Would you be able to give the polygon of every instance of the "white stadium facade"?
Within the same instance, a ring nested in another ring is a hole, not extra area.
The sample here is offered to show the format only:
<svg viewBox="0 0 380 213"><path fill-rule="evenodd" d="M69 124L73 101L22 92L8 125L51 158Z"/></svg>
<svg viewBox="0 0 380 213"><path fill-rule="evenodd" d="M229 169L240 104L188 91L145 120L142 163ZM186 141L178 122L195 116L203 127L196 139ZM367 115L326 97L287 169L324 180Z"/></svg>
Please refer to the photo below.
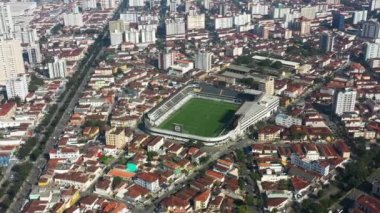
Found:
<svg viewBox="0 0 380 213"><path fill-rule="evenodd" d="M243 92L238 92L223 88L218 88L212 85L206 84L193 84L188 84L172 96L147 113L144 119L144 124L145 128L150 134L163 136L169 138L180 140L192 140L201 141L208 145L213 145L225 142L231 140L236 140L245 134L246 130L253 125L268 118L276 112L279 106L279 98L276 96L270 96L260 92L253 100L245 98L250 95ZM214 137L207 137L160 128L159 126L192 98L204 98L209 100L213 100L241 104L239 108L235 113L235 120L232 128L227 129L220 134Z"/></svg>

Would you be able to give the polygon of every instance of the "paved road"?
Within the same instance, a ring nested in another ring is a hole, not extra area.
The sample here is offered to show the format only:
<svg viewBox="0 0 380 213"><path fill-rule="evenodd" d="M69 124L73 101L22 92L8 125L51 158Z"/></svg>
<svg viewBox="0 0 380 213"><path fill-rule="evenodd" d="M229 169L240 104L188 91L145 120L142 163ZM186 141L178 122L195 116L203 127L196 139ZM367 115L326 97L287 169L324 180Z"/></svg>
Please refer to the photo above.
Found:
<svg viewBox="0 0 380 213"><path fill-rule="evenodd" d="M27 195L28 195L32 188L33 184L37 184L38 179L41 174L43 169L47 163L47 161L44 157L44 154L47 154L57 143L57 139L61 134L64 129L67 122L68 122L72 112L79 99L81 94L85 88L89 81L94 70L94 68L90 67L85 74L85 76L80 84L79 88L69 88L71 89L65 93L67 93L62 101L58 105L57 109L53 117L58 113L60 108L62 107L66 100L71 98L70 102L61 118L59 120L53 132L47 141L45 147L44 151L37 159L33 165L33 167L26 180L23 184L13 200L13 202L8 209L6 213L17 213L21 211L23 206L26 202ZM104 50L103 48L100 52L92 52L90 58L86 62L83 69L79 72L84 72L86 71L85 67L88 65L92 65L95 60L99 58L103 54ZM116 19L123 8L125 2L119 3L119 8L115 12L112 19ZM106 26L103 31L101 36L102 36L101 42L109 36L108 27ZM73 97L69 97L70 93L74 89L77 91ZM43 139L42 134L37 138ZM50 125L52 121L50 121L49 124Z"/></svg>
<svg viewBox="0 0 380 213"><path fill-rule="evenodd" d="M15 197L14 202L10 206L7 211L7 213L17 213L21 211L23 205L26 201L26 198L32 188L33 184L37 184L38 178L41 174L43 169L47 163L47 161L44 157L44 154L47 154L57 143L57 139L61 134L64 129L67 122L68 122L72 112L82 93L91 77L91 74L95 68L91 67L87 72L84 78L73 97L69 97L70 91L76 88L71 88L67 93L65 97L59 104L60 107L56 108L58 112L61 106L62 107L66 99L71 99L69 104L66 109L65 112L59 120L53 132L48 140L47 140L43 154L40 155L35 162L27 179L24 183ZM103 51L98 51L100 52L95 53L87 60L86 65L90 64L102 54L103 54ZM103 37L108 36L105 33ZM85 72L84 68L81 72ZM39 138L43 137L41 134Z"/></svg>
<svg viewBox="0 0 380 213"><path fill-rule="evenodd" d="M253 164L253 162L249 162L248 163L246 159L241 165L242 165L242 168L239 168L241 173L240 177L244 177L245 183L247 184L245 188L245 189L248 194L248 196L261 198L261 196L260 192L256 183L256 181L252 180L251 176L250 175L249 176L250 172L247 167L247 164L249 163ZM260 210L258 206L252 206L254 212L260 212Z"/></svg>
<svg viewBox="0 0 380 213"><path fill-rule="evenodd" d="M150 200L145 201L143 206L136 209L135 212L153 212L155 207L156 206L165 198L169 195L174 193L181 189L185 185L199 175L201 171L202 171L208 167L209 163L213 162L218 159L222 156L227 154L235 150L241 149L245 147L254 143L254 141L249 139L243 139L234 143L229 143L228 146L223 146L223 148L218 151L217 151L210 155L210 157L208 161L202 165L197 167L192 173L186 176L182 179L177 181L176 183L171 185L169 188L164 191L162 191L157 195L152 197L152 199Z"/></svg>

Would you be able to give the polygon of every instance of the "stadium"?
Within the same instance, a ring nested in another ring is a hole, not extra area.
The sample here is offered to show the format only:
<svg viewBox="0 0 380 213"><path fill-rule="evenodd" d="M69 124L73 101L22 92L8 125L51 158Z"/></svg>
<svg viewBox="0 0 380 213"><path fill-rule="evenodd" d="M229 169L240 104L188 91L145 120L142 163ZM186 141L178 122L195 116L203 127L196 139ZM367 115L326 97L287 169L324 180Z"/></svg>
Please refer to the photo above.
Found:
<svg viewBox="0 0 380 213"><path fill-rule="evenodd" d="M273 96L269 96L260 93L253 95L246 92L239 92L224 88L220 88L207 84L188 84L172 96L147 113L144 120L145 129L154 135L158 135L179 140L196 140L211 144L220 143L230 140L235 140L244 134L248 127L268 117L277 110L279 103L278 97Z"/></svg>

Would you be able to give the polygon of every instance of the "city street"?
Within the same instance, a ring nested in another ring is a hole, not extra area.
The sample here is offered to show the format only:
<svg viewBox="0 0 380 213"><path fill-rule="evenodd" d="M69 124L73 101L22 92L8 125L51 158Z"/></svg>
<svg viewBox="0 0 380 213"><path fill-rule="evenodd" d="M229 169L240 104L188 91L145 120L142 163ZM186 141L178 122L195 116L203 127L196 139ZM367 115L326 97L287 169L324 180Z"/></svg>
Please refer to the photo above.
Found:
<svg viewBox="0 0 380 213"><path fill-rule="evenodd" d="M7 211L7 213L16 213L20 212L26 200L28 194L32 188L32 186L38 182L38 179L42 172L42 170L48 161L44 158L44 154L47 154L54 146L58 142L57 138L61 135L61 133L64 129L66 124L70 118L72 112L80 97L81 92L82 93L91 77L91 73L93 72L94 68L90 67L80 85L76 91L74 97L69 97L70 92L68 92L64 99L60 102L56 112L57 113L67 98L71 98L70 102L62 116L55 127L53 132L48 140L47 140L44 151L37 159L34 163L34 166L31 170L28 177L26 182L22 185L19 191L13 200L14 201L10 206ZM102 51L93 54L86 63L86 65L93 62L95 60L104 52ZM42 139L43 135L39 137ZM103 36L106 37L106 35ZM84 70L81 71L84 72Z"/></svg>
<svg viewBox="0 0 380 213"><path fill-rule="evenodd" d="M168 189L162 192L160 192L158 196L154 196L151 200L146 201L144 206L136 209L136 212L153 212L154 209L156 205L160 203L164 198L171 194L173 194L179 190L185 185L199 175L200 175L203 170L208 168L209 164L220 158L222 156L232 152L232 151L241 149L254 143L254 141L249 139L245 139L232 143L228 143L228 145L217 147L218 151L216 151L212 154L210 156L209 160L205 163L203 165L196 167L196 169L190 174L183 179L175 183L177 184L172 184Z"/></svg>

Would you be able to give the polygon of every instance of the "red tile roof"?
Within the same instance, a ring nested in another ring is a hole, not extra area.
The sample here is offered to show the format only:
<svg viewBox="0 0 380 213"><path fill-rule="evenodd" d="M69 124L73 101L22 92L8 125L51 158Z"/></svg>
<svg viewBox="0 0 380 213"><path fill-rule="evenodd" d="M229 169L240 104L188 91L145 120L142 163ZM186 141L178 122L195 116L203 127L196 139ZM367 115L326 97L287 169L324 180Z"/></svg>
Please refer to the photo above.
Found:
<svg viewBox="0 0 380 213"><path fill-rule="evenodd" d="M276 207L280 205L286 201L287 201L287 198L268 198L266 203L268 207Z"/></svg>
<svg viewBox="0 0 380 213"><path fill-rule="evenodd" d="M364 194L360 196L359 196L356 201L359 206L360 209L367 209L366 213L367 212L376 213L380 213L380 201L378 198L368 195Z"/></svg>
<svg viewBox="0 0 380 213"><path fill-rule="evenodd" d="M161 206L165 207L166 208L170 207L173 208L186 208L189 204L190 203L176 196L173 196L173 195L166 198L161 202Z"/></svg>
<svg viewBox="0 0 380 213"><path fill-rule="evenodd" d="M301 178L297 176L296 176L291 179L293 187L296 191L302 190L303 189L310 185L310 182L305 180L306 179Z"/></svg>
<svg viewBox="0 0 380 213"><path fill-rule="evenodd" d="M128 188L128 190L126 194L128 197L135 198L139 196L143 196L149 193L151 191L143 187L136 184L133 184L132 186Z"/></svg>
<svg viewBox="0 0 380 213"><path fill-rule="evenodd" d="M12 101L10 101L0 106L0 116L2 116L7 115L12 108L16 106L16 102Z"/></svg>
<svg viewBox="0 0 380 213"><path fill-rule="evenodd" d="M152 183L153 182L158 181L159 177L159 176L153 173L144 172L146 173L141 173L137 174L136 178L137 176L137 178L142 180L146 182Z"/></svg>
<svg viewBox="0 0 380 213"><path fill-rule="evenodd" d="M221 181L223 180L224 176L223 174L212 170L207 170L206 173L206 175L210 177L218 180Z"/></svg>
<svg viewBox="0 0 380 213"><path fill-rule="evenodd" d="M211 195L211 191L212 190L208 189L204 191L198 195L194 198L195 201L204 202L206 202L210 197Z"/></svg>

